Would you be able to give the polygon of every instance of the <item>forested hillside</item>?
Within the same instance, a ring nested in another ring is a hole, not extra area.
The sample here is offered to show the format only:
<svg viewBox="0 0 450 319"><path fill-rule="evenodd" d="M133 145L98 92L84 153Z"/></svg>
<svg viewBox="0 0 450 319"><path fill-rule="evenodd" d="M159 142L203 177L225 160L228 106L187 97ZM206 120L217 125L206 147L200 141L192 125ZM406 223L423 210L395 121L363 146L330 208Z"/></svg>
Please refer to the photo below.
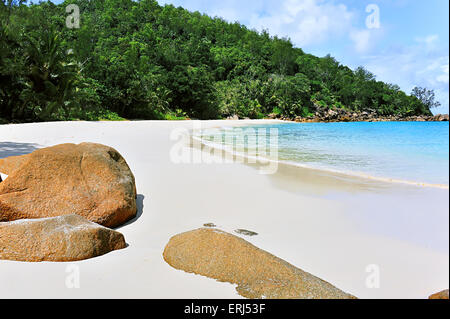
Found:
<svg viewBox="0 0 450 319"><path fill-rule="evenodd" d="M374 75L363 68L352 70L329 56L319 58L295 48L289 40L273 37L267 32L256 32L244 26L171 6L161 6L154 0L133 1L129 0L70 0L58 5L48 2L37 4L25 4L20 1L2 0L0 6L0 121L27 121L81 119L174 119L187 117L203 119L220 118L235 115L241 117L260 118L273 113L289 118L310 116L318 106L355 112L371 111L381 115L429 115L435 100L423 98L432 91L414 91L423 94L407 95L398 86L377 81ZM66 26L66 6L71 3L78 4L81 13L80 27L71 29Z"/></svg>

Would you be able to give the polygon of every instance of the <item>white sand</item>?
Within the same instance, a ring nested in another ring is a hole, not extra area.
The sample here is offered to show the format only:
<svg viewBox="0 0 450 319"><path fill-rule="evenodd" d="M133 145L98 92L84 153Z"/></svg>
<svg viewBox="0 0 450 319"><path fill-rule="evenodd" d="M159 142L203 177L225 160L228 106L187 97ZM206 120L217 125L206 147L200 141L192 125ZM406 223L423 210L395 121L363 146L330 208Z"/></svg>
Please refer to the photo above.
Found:
<svg viewBox="0 0 450 319"><path fill-rule="evenodd" d="M72 263L25 263L0 260L0 298L239 298L232 285L175 270L163 261L162 252L170 237L178 233L201 227L204 223L213 222L226 232L241 228L258 232L257 236L244 238L262 248L358 297L365 298L424 298L449 286L449 221L448 190L379 183L374 181L354 180L310 170L281 166L276 175L262 175L253 167L242 164L173 164L169 155L174 142L168 137L174 128L192 126L191 121L173 122L142 121L138 122L68 122L10 125L0 125L0 158L32 151L34 147L42 147L69 142L96 142L113 146L124 156L136 177L139 201L143 203L142 215L134 222L117 229L124 234L129 247L89 260ZM368 288L366 267L376 264L380 272L380 288ZM71 279L72 264L79 267L80 288L66 288L66 281ZM240 125L247 123L242 121L209 121L202 124L207 126Z"/></svg>

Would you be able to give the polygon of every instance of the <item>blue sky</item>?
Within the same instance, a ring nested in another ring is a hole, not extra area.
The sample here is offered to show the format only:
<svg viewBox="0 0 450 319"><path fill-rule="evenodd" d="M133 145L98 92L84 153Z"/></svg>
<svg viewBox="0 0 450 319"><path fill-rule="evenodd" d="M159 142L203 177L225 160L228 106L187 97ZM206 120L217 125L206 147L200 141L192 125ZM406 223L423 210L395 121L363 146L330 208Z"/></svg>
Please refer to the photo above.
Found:
<svg viewBox="0 0 450 319"><path fill-rule="evenodd" d="M421 86L435 90L437 99L443 104L433 113L449 113L449 0L265 0L156 0L161 4L171 4L207 14L211 16L219 16L231 22L238 21L250 28L258 30L267 29L270 34L290 38L296 47L300 47L305 51L322 57L329 53L342 63L352 68L362 65L377 76L378 80L396 84L409 94L414 86ZM368 28L366 20L375 11L365 12L368 5L376 5L379 10L379 28Z"/></svg>

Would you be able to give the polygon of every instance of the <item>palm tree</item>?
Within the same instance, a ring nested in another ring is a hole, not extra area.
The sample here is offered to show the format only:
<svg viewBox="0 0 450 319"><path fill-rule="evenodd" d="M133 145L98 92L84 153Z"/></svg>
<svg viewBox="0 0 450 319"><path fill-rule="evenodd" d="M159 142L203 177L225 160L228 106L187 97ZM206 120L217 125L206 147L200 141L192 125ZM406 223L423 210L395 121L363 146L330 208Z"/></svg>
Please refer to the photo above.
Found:
<svg viewBox="0 0 450 319"><path fill-rule="evenodd" d="M66 111L71 106L76 103L76 84L79 77L79 68L77 63L71 61L71 53L63 51L61 42L58 35L55 31L51 30L36 38L32 36L26 36L23 47L25 54L25 63L27 67L27 89L23 92L22 97L34 104L34 110L38 118L44 120L50 120L56 111Z"/></svg>

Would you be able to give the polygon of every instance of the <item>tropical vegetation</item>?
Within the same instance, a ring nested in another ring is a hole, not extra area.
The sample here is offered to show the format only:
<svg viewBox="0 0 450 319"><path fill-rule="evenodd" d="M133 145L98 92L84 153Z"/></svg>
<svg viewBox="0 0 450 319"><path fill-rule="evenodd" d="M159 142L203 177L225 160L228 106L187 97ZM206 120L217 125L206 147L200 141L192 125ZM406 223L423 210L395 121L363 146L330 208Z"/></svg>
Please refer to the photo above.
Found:
<svg viewBox="0 0 450 319"><path fill-rule="evenodd" d="M438 105L431 90L417 88L409 95L395 85L377 81L374 75L362 67L353 70L341 64L331 56L317 57L295 47L289 39L271 36L268 31L257 32L242 25L170 5L161 6L154 0L69 0L57 5L51 2L28 3L20 0L1 0L0 5L0 122L19 121L153 119L180 119L185 118L212 119L232 116L262 118L272 113L289 118L310 116L316 107L342 108L356 112L371 111L381 115L430 115L430 108ZM65 10L71 4L77 4L80 14L79 25L73 24L73 12Z"/></svg>

